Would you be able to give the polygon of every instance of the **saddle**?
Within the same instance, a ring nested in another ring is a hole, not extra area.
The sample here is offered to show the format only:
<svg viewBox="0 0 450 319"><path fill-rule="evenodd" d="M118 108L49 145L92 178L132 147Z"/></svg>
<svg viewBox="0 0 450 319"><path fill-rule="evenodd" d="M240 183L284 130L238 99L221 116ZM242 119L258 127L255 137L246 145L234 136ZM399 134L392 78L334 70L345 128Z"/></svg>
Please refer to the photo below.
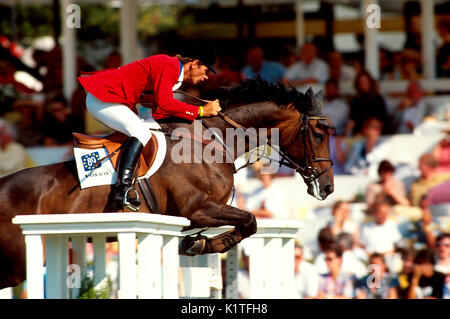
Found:
<svg viewBox="0 0 450 319"><path fill-rule="evenodd" d="M118 166L118 157L122 145L128 137L124 134L119 132L115 132L109 135L102 137L96 137L74 132L73 134L75 147L86 149L96 149L105 147L111 156L110 159L114 168L117 170ZM154 134L143 150L137 166L137 177L144 176L153 164L155 160L158 149L158 142Z"/></svg>

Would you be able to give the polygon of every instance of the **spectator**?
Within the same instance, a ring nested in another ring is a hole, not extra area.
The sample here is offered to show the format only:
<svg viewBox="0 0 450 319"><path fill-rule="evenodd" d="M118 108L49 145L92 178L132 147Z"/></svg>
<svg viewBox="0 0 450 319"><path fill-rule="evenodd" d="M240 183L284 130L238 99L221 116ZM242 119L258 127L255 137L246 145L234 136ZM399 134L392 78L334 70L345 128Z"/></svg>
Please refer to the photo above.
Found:
<svg viewBox="0 0 450 319"><path fill-rule="evenodd" d="M384 98L379 94L377 83L367 71L362 71L356 76L354 84L357 93L350 103L350 118L348 126L349 131L351 129L354 135L362 133L362 126L365 121L370 118L375 117L384 124L383 134L390 132L390 123Z"/></svg>
<svg viewBox="0 0 450 319"><path fill-rule="evenodd" d="M356 75L354 68L350 66L345 64L342 54L336 51L334 51L329 53L328 58L328 64L330 73L329 78L339 83L345 83L353 81Z"/></svg>
<svg viewBox="0 0 450 319"><path fill-rule="evenodd" d="M380 49L379 54L379 65L380 69L381 79L386 80L390 80L394 79L393 70L394 72L393 61L393 53L385 49Z"/></svg>
<svg viewBox="0 0 450 319"><path fill-rule="evenodd" d="M314 264L316 271L320 274L324 274L328 272L325 261L325 251L329 246L334 244L336 243L335 238L332 233L330 227L325 227L320 230L318 234L318 242L319 250L320 250L319 254L315 257Z"/></svg>
<svg viewBox="0 0 450 319"><path fill-rule="evenodd" d="M339 248L343 251L342 260L342 270L347 273L354 275L356 278L360 278L367 273L367 269L363 262L357 258L356 250L360 248L355 247L355 243L352 235L349 233L342 232L337 237L337 241Z"/></svg>
<svg viewBox="0 0 450 319"><path fill-rule="evenodd" d="M414 267L411 279L411 284L408 293L408 299L442 299L444 290L445 279L445 275L442 273L434 270L435 261L433 251L425 249L418 252L414 259Z"/></svg>
<svg viewBox="0 0 450 319"><path fill-rule="evenodd" d="M311 43L307 43L303 45L300 54L300 60L289 67L286 71L284 77L284 81L294 86L299 86L314 83L320 83L324 84L328 80L329 74L328 67L326 63L322 60L317 57L317 49L315 45Z"/></svg>
<svg viewBox="0 0 450 319"><path fill-rule="evenodd" d="M295 246L295 287L298 298L304 299L309 298L316 298L318 294L318 287L319 277L313 265L305 260L303 254L303 247L297 244Z"/></svg>
<svg viewBox="0 0 450 319"><path fill-rule="evenodd" d="M414 269L414 265L413 261L416 253L414 249L404 249L406 248L400 250L402 262L402 269L398 275L398 279L399 285L397 289L398 299L408 299L408 292L410 287L413 269Z"/></svg>
<svg viewBox="0 0 450 319"><path fill-rule="evenodd" d="M415 127L416 127L422 122L426 112L426 105L423 99L424 93L420 85L417 81L411 81L408 86L407 93L407 97L401 101L397 109L400 115L400 122L396 133L405 134L409 134L413 132Z"/></svg>
<svg viewBox="0 0 450 319"><path fill-rule="evenodd" d="M22 169L26 168L29 161L25 148L20 144L15 141L15 133L13 125L4 120L0 118L0 177L13 173Z"/></svg>
<svg viewBox="0 0 450 319"><path fill-rule="evenodd" d="M69 113L64 97L58 97L48 102L48 112L44 116L44 143L46 146L65 145L69 145L73 142L72 132L79 132L83 130L83 126L79 119Z"/></svg>
<svg viewBox="0 0 450 319"><path fill-rule="evenodd" d="M450 173L450 130L445 130L447 136L441 140L438 144L433 150L432 152L438 162L438 166L436 168L436 172L439 172Z"/></svg>
<svg viewBox="0 0 450 319"><path fill-rule="evenodd" d="M410 197L411 205L418 206L422 197L433 187L438 185L450 179L450 173L440 173L436 172L436 168L438 163L435 157L431 154L423 154L419 159L419 163L418 167L422 175L411 185L410 190Z"/></svg>
<svg viewBox="0 0 450 319"><path fill-rule="evenodd" d="M354 242L358 242L359 230L358 225L350 219L350 215L351 211L349 202L338 200L333 204L332 209L333 221L329 225L331 232L336 239L338 235L342 233L347 233L351 234L352 238L353 238Z"/></svg>
<svg viewBox="0 0 450 319"><path fill-rule="evenodd" d="M38 146L43 144L43 136L41 126L41 114L42 104L31 100L19 100L14 103L13 108L14 109L19 111L21 116L20 120L17 124L18 134L17 141L21 144L26 147Z"/></svg>
<svg viewBox="0 0 450 319"><path fill-rule="evenodd" d="M288 68L295 63L297 59L295 51L295 48L290 46L288 46L284 49L285 53L281 56L280 60L281 64L286 68Z"/></svg>
<svg viewBox="0 0 450 319"><path fill-rule="evenodd" d="M446 18L440 20L437 25L439 34L443 42L441 46L438 50L436 59L437 65L437 76L446 78L450 77L450 19Z"/></svg>
<svg viewBox="0 0 450 319"><path fill-rule="evenodd" d="M289 217L289 212L286 205L285 191L278 185L273 183L274 174L265 174L261 173L261 169L258 169L257 174L261 182L261 186L257 188L249 194L245 194L243 202L240 201L240 205L245 205L241 208L249 210L257 218L285 218Z"/></svg>
<svg viewBox="0 0 450 319"><path fill-rule="evenodd" d="M364 276L367 272L367 270L363 263L356 256L354 247L354 243L352 235L346 232L338 234L337 239L325 245L321 252L315 259L314 266L317 272L322 275L329 272L326 261L326 250L331 246L337 244L339 248L342 252L342 259L341 270L345 273L353 275L358 278Z"/></svg>
<svg viewBox="0 0 450 319"><path fill-rule="evenodd" d="M421 75L418 71L420 67L421 61L420 51L415 50L410 48L406 48L399 56L398 62L396 66L394 77L399 80L417 80L423 77Z"/></svg>
<svg viewBox="0 0 450 319"><path fill-rule="evenodd" d="M318 298L323 299L345 299L354 298L354 289L355 277L342 271L341 267L342 263L342 252L337 244L332 244L325 249L325 259L329 273L319 276L319 291Z"/></svg>
<svg viewBox="0 0 450 319"><path fill-rule="evenodd" d="M12 62L4 60L0 60L0 84L2 87L6 86L10 86L8 90L16 90L18 94L24 94L37 93L32 89L31 89L22 83L17 81L15 77L16 69L15 65Z"/></svg>
<svg viewBox="0 0 450 319"><path fill-rule="evenodd" d="M249 49L246 54L246 60L247 64L242 71L244 78L248 79L252 79L258 76L267 81L273 83L279 81L283 78L285 71L285 67L278 62L266 61L263 50L259 47L256 46Z"/></svg>
<svg viewBox="0 0 450 319"><path fill-rule="evenodd" d="M25 86L19 82L17 82L14 76L16 70L14 64L8 61L0 60L0 115L1 115L12 110L12 107L15 101L24 98L25 93L31 93L31 91Z"/></svg>
<svg viewBox="0 0 450 319"><path fill-rule="evenodd" d="M369 264L371 272L370 274L365 276L359 280L356 290L356 298L361 299L398 299L397 290L399 283L397 277L388 271L383 255L374 252L369 258Z"/></svg>
<svg viewBox="0 0 450 319"><path fill-rule="evenodd" d="M121 55L118 51L114 50L111 52L110 52L106 60L105 65L105 69L112 68L117 68L121 66L122 66L122 59Z"/></svg>
<svg viewBox="0 0 450 319"><path fill-rule="evenodd" d="M416 233L414 237L414 245L416 249L421 249L434 247L439 230L438 224L434 220L433 216L429 208L427 196L423 196L421 200L419 205L421 209L422 213L422 217L415 225Z"/></svg>
<svg viewBox="0 0 450 319"><path fill-rule="evenodd" d="M397 226L396 223L389 219L391 212L391 205L386 202L376 202L369 209L375 220L362 226L360 241L361 245L365 248L366 252L370 254L375 253L379 253L385 255L390 255L394 253L396 249L396 245L401 239L401 235Z"/></svg>
<svg viewBox="0 0 450 319"><path fill-rule="evenodd" d="M432 206L437 205L450 204L450 191L449 193L450 185L450 179L438 185L431 188L427 193L427 199L428 205Z"/></svg>
<svg viewBox="0 0 450 319"><path fill-rule="evenodd" d="M345 141L345 137L342 135L331 135L329 138L330 151L330 155L333 162L333 173L336 175L340 175L345 174L345 164L347 160L347 149Z"/></svg>
<svg viewBox="0 0 450 319"><path fill-rule="evenodd" d="M382 122L378 118L372 117L365 120L363 124L361 133L364 138L353 143L348 159L344 166L344 169L347 174L362 175L368 175L370 166L372 163L371 156L371 152L378 146L380 142L380 138L383 127Z"/></svg>
<svg viewBox="0 0 450 319"><path fill-rule="evenodd" d="M406 189L403 183L394 177L395 168L389 161L384 160L379 164L378 169L379 181L376 182L369 185L366 192L366 201L369 207L377 200L387 199L391 201L394 205L409 205L409 201L406 194Z"/></svg>
<svg viewBox="0 0 450 319"><path fill-rule="evenodd" d="M219 56L217 63L217 74L211 74L208 81L205 85L205 90L210 90L214 91L219 89L223 87L230 87L234 85L239 84L244 78L243 74L236 70L235 63L231 57L225 56Z"/></svg>
<svg viewBox="0 0 450 319"><path fill-rule="evenodd" d="M436 259L435 270L450 276L450 234L448 233L443 233L436 238Z"/></svg>
<svg viewBox="0 0 450 319"><path fill-rule="evenodd" d="M79 133L86 133L86 127L85 122L89 121L89 117L93 119L88 113L86 107L86 100L87 92L78 80L77 83L77 88L74 90L70 100L70 104L71 114L78 119L78 121L81 125ZM106 61L107 68L114 68L114 66L120 67L116 64L120 62L117 57L113 51L108 58L107 63ZM93 72L96 70L91 66L87 64L82 67L79 71L84 72ZM100 123L96 121L97 125L101 125Z"/></svg>
<svg viewBox="0 0 450 319"><path fill-rule="evenodd" d="M337 134L343 134L347 121L349 113L349 108L347 104L341 99L338 97L340 96L339 91L338 82L334 80L328 80L325 86L325 102L323 106L323 111L326 116L327 114L329 124L336 127Z"/></svg>

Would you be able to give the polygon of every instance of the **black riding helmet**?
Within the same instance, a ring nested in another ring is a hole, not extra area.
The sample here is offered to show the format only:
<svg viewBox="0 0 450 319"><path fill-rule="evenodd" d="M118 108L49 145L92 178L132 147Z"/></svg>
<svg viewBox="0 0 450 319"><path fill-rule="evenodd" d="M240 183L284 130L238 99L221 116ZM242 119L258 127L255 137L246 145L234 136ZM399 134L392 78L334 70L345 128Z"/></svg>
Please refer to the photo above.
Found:
<svg viewBox="0 0 450 319"><path fill-rule="evenodd" d="M210 44L206 42L194 42L191 46L187 48L183 56L187 58L190 58L198 60L203 64L207 66L209 70L216 74L214 67L216 60L216 52L214 48Z"/></svg>

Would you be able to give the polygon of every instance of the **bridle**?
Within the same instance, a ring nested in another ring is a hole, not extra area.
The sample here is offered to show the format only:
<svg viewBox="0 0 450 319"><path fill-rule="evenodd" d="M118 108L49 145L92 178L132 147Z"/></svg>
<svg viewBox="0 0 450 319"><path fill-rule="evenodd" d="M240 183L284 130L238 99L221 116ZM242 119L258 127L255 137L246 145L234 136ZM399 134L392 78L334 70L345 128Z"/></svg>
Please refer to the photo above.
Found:
<svg viewBox="0 0 450 319"><path fill-rule="evenodd" d="M282 165L293 169L300 174L306 183L309 184L316 180L331 169L333 162L331 158L326 158L316 157L312 143L311 138L309 121L313 120L326 121L327 117L325 116L309 116L304 114L300 114L299 119L290 135L284 144L278 148L270 143L266 138L267 145L281 156L280 160L270 157L265 148L263 155L258 155L258 160L264 157L278 162L281 168ZM301 134L306 151L305 156L306 160L304 161L294 158L285 151L297 138L299 134ZM246 128L233 120L228 116L222 112L218 112L218 116L225 122L235 128L246 130ZM326 169L320 172L314 167L314 163L329 162L330 164ZM176 93L180 93L191 97L205 103L209 102L181 90L177 90ZM322 126L335 132L337 130L325 122L320 124ZM240 167L237 171L253 164L249 159L247 163ZM260 138L258 133L256 137ZM223 145L226 150L226 145Z"/></svg>
<svg viewBox="0 0 450 319"><path fill-rule="evenodd" d="M307 184L312 182L330 170L333 164L333 162L331 158L316 157L314 149L312 145L309 122L311 120L326 121L327 117L325 116L311 116L300 114L299 119L294 130L292 132L285 143L280 146L279 152L281 156L280 164L296 170L303 178ZM290 156L284 150L288 148L297 138L300 133L302 137L303 144L306 148L305 161L294 159ZM321 162L329 162L330 164L326 169L320 172L314 167L314 163L319 163ZM335 131L335 128L325 123L321 123L321 126Z"/></svg>
<svg viewBox="0 0 450 319"><path fill-rule="evenodd" d="M309 132L310 128L309 123L310 120L326 120L327 116L311 116L300 114L298 122L286 142L277 149L266 138L266 143L281 156L280 160L272 159L264 149L264 154L259 156L258 160L264 157L266 157L272 160L278 161L279 165L283 165L293 169L300 174L307 184L309 184L330 170L333 164L332 158L326 158L316 157ZM294 158L288 154L285 150L295 141L299 134L302 134L303 144L306 148L306 161L302 161ZM220 118L235 128L240 128L245 130L245 127L237 123L222 112L217 112ZM320 162L329 162L330 164L326 169L320 172L314 167L314 163L318 163ZM334 131L335 128L324 123L321 125ZM238 169L238 170L253 164L249 162Z"/></svg>

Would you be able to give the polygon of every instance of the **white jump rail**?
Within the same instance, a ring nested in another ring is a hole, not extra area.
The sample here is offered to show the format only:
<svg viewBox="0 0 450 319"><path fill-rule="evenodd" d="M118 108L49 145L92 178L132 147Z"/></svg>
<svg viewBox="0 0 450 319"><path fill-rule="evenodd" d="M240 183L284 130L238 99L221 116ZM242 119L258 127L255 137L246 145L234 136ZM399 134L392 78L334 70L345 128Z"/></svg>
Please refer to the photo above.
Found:
<svg viewBox="0 0 450 319"><path fill-rule="evenodd" d="M300 229L304 228L301 220L291 220L257 219L258 228L256 233L250 237L243 240L241 246L245 244L249 253L250 298L254 299L263 298L268 298L272 299L281 298L294 298L294 279L295 275L294 266L294 251L295 239ZM237 276L238 268L238 256L237 247L228 252L226 262L226 280L227 284L225 294L226 298L233 299L238 298ZM231 228L232 227L221 227L207 230L204 234L208 236L215 235Z"/></svg>
<svg viewBox="0 0 450 319"><path fill-rule="evenodd" d="M222 283L220 254L179 258L178 251L179 237L187 235L180 230L190 224L189 220L179 217L139 213L93 213L84 214L19 215L12 221L23 229L26 245L28 299L44 299L44 249L41 236L45 234L46 268L46 298L72 298L78 296L78 289L68 289L68 242L71 237L74 264L83 265L86 240L87 236L93 238L94 254L94 285L105 279L105 237L117 237L119 244L119 291L118 295L119 299L152 298L180 298L180 270L197 270L201 267L209 268L211 297L222 298ZM258 232L246 240L252 246L250 259L251 298L289 298L294 278L294 239L302 225L299 220L258 220ZM226 263L227 286L225 293L226 298L238 298L237 286L238 256L236 247L228 252ZM190 275L198 273L184 271L182 277L185 290L189 297L189 290L185 287L196 282L196 278L184 278L186 274ZM210 228L203 234L210 236L226 231L232 227Z"/></svg>

